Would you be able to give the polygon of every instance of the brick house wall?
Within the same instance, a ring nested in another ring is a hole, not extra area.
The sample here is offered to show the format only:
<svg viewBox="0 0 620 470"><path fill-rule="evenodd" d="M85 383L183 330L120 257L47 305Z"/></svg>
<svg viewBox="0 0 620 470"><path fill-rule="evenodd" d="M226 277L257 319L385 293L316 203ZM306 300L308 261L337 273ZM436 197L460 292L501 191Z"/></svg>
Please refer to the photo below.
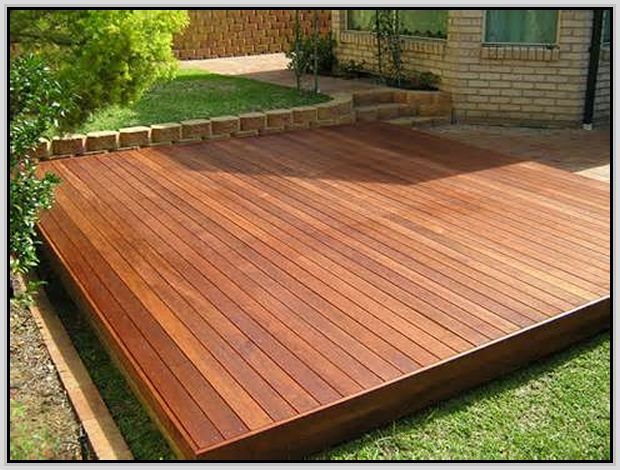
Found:
<svg viewBox="0 0 620 470"><path fill-rule="evenodd" d="M440 89L452 93L454 118L459 122L546 126L579 126L583 116L592 22L592 10L559 10L559 47L554 49L522 46L508 46L492 47L483 45L484 10L450 10L448 14L447 39L404 38L403 57L405 70L432 71L441 77ZM340 61L365 61L368 69L376 68L373 34L346 30L346 10L333 10L332 15L332 28L338 43L336 53ZM598 122L609 120L610 106L609 51L602 50L594 118Z"/></svg>
<svg viewBox="0 0 620 470"><path fill-rule="evenodd" d="M283 52L287 50L294 33L295 10L251 9L223 10L207 9L209 10L189 10L190 23L186 29L174 38L173 49L179 59L200 59L231 56L236 56ZM313 10L300 10L300 19L304 32L311 33L313 24ZM326 34L330 31L331 10L319 10L319 26L322 33Z"/></svg>

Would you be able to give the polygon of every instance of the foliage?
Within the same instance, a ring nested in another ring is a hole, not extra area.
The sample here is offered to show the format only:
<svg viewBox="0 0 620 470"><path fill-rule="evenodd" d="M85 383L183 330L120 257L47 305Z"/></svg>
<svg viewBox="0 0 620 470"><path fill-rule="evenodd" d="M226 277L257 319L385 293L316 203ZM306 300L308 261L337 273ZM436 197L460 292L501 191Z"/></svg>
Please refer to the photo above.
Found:
<svg viewBox="0 0 620 470"><path fill-rule="evenodd" d="M241 77L219 75L199 70L181 69L175 79L157 85L135 102L124 106L115 105L96 111L78 131L85 132L100 130L110 130L137 125L146 125L165 122L177 122L188 119L205 118L228 114L238 115L242 113L315 104L329 100L327 96L304 91L300 92L292 88Z"/></svg>
<svg viewBox="0 0 620 470"><path fill-rule="evenodd" d="M171 50L173 35L181 30L188 22L187 12L183 10L24 10L16 9L10 11L10 43L16 50L22 53L32 51L42 55L50 66L56 70L61 81L78 96L78 103L68 122L72 124L80 122L92 111L104 105L127 103L137 99L158 80L171 78L177 66Z"/></svg>
<svg viewBox="0 0 620 470"><path fill-rule="evenodd" d="M293 71L298 66L305 73L314 73L314 67L313 63L314 55L314 49L313 38L311 36L301 39L299 47L299 52L296 52L294 41L285 56L292 60L287 67ZM328 75L333 72L337 64L337 60L334 51L334 47L336 42L331 34L324 36L318 36L317 45L317 54L318 58L317 73L321 75Z"/></svg>
<svg viewBox="0 0 620 470"><path fill-rule="evenodd" d="M373 30L376 40L376 52L379 76L385 82L399 86L403 77L402 45L401 29L402 25L398 10L392 10L380 9L375 11L375 17L373 26Z"/></svg>
<svg viewBox="0 0 620 470"><path fill-rule="evenodd" d="M435 73L427 71L425 72L418 72L413 74L411 78L415 84L415 90L436 90L441 80L441 77Z"/></svg>
<svg viewBox="0 0 620 470"><path fill-rule="evenodd" d="M32 417L28 417L28 408L25 404L10 398L10 444L9 448L11 460L47 460L53 458L55 455L60 454L59 449L60 443L58 437L53 435L47 427L43 426L43 429L38 429L33 432L32 425Z"/></svg>
<svg viewBox="0 0 620 470"><path fill-rule="evenodd" d="M429 71L417 71L406 75L401 81L401 87L418 90L437 90L441 79L439 75Z"/></svg>
<svg viewBox="0 0 620 470"><path fill-rule="evenodd" d="M299 92L301 89L301 79L303 75L307 70L308 66L308 57L301 54L302 35L299 10L295 10L294 37L292 47L292 55L287 55L291 60L287 67L294 72L296 80L296 87Z"/></svg>
<svg viewBox="0 0 620 470"><path fill-rule="evenodd" d="M362 76L365 72L366 66L366 61L363 60L359 62L351 59L343 63L339 63L335 66L335 70L334 72L336 76L340 76L344 78L358 78Z"/></svg>
<svg viewBox="0 0 620 470"><path fill-rule="evenodd" d="M36 244L36 236L35 225L42 210L50 208L53 200L53 187L59 182L55 175L47 173L40 178L37 174L37 167L33 152L40 138L51 127L57 126L59 119L63 118L69 106L69 100L50 70L40 58L27 54L19 57L11 62L10 71L10 105L9 109L10 123L10 226L9 230L10 248L10 275L26 274L39 263L35 248ZM29 290L14 300L29 301L33 285Z"/></svg>

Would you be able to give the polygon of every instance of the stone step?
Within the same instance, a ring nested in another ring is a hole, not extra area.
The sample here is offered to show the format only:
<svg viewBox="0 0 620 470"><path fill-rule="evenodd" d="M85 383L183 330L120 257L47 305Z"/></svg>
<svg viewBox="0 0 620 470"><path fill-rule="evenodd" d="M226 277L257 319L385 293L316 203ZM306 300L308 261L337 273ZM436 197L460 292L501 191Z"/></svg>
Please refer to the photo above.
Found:
<svg viewBox="0 0 620 470"><path fill-rule="evenodd" d="M385 103L381 104L377 104L355 107L354 109L356 116L356 121L361 122L371 122L379 120L393 119L404 116L408 116L412 114L412 109L410 105L395 103Z"/></svg>
<svg viewBox="0 0 620 470"><path fill-rule="evenodd" d="M366 90L355 92L353 94L353 100L354 106L365 106L378 104L393 103L395 102L394 95L394 90L389 88L377 88L379 89Z"/></svg>
<svg viewBox="0 0 620 470"><path fill-rule="evenodd" d="M443 125L447 125L451 124L451 117L447 115L442 116L408 116L391 119L386 120L386 122L397 125L408 127L418 128L433 127Z"/></svg>

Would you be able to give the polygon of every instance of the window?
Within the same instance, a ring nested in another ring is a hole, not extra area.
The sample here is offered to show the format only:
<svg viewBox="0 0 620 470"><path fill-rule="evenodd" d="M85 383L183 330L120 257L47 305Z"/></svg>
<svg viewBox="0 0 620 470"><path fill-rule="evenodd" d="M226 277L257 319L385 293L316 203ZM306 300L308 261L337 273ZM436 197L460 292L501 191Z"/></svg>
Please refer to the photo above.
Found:
<svg viewBox="0 0 620 470"><path fill-rule="evenodd" d="M602 40L603 44L607 45L610 44L611 38L611 22L612 24L611 10L607 9L603 15L603 23Z"/></svg>
<svg viewBox="0 0 620 470"><path fill-rule="evenodd" d="M448 10L399 10L402 26L403 35L440 38L446 38Z"/></svg>
<svg viewBox="0 0 620 470"><path fill-rule="evenodd" d="M485 43L504 43L538 45L557 44L558 10L486 10L485 35Z"/></svg>
<svg viewBox="0 0 620 470"><path fill-rule="evenodd" d="M347 29L357 31L371 31L373 28L374 16L375 10L347 10Z"/></svg>
<svg viewBox="0 0 620 470"><path fill-rule="evenodd" d="M405 35L425 37L446 38L447 20L448 10L398 10L402 34ZM347 10L347 29L358 31L372 31L375 19L374 15L376 10Z"/></svg>

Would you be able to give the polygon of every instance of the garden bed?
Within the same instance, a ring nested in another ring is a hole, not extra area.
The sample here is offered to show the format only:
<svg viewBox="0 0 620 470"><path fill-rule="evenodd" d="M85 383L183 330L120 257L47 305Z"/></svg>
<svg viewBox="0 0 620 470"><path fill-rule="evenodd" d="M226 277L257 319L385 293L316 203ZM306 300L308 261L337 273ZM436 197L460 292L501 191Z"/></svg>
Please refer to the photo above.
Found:
<svg viewBox="0 0 620 470"><path fill-rule="evenodd" d="M10 400L10 460L82 460L81 432L80 426L43 341L36 322L28 309L11 305L9 322L10 366L9 396Z"/></svg>

